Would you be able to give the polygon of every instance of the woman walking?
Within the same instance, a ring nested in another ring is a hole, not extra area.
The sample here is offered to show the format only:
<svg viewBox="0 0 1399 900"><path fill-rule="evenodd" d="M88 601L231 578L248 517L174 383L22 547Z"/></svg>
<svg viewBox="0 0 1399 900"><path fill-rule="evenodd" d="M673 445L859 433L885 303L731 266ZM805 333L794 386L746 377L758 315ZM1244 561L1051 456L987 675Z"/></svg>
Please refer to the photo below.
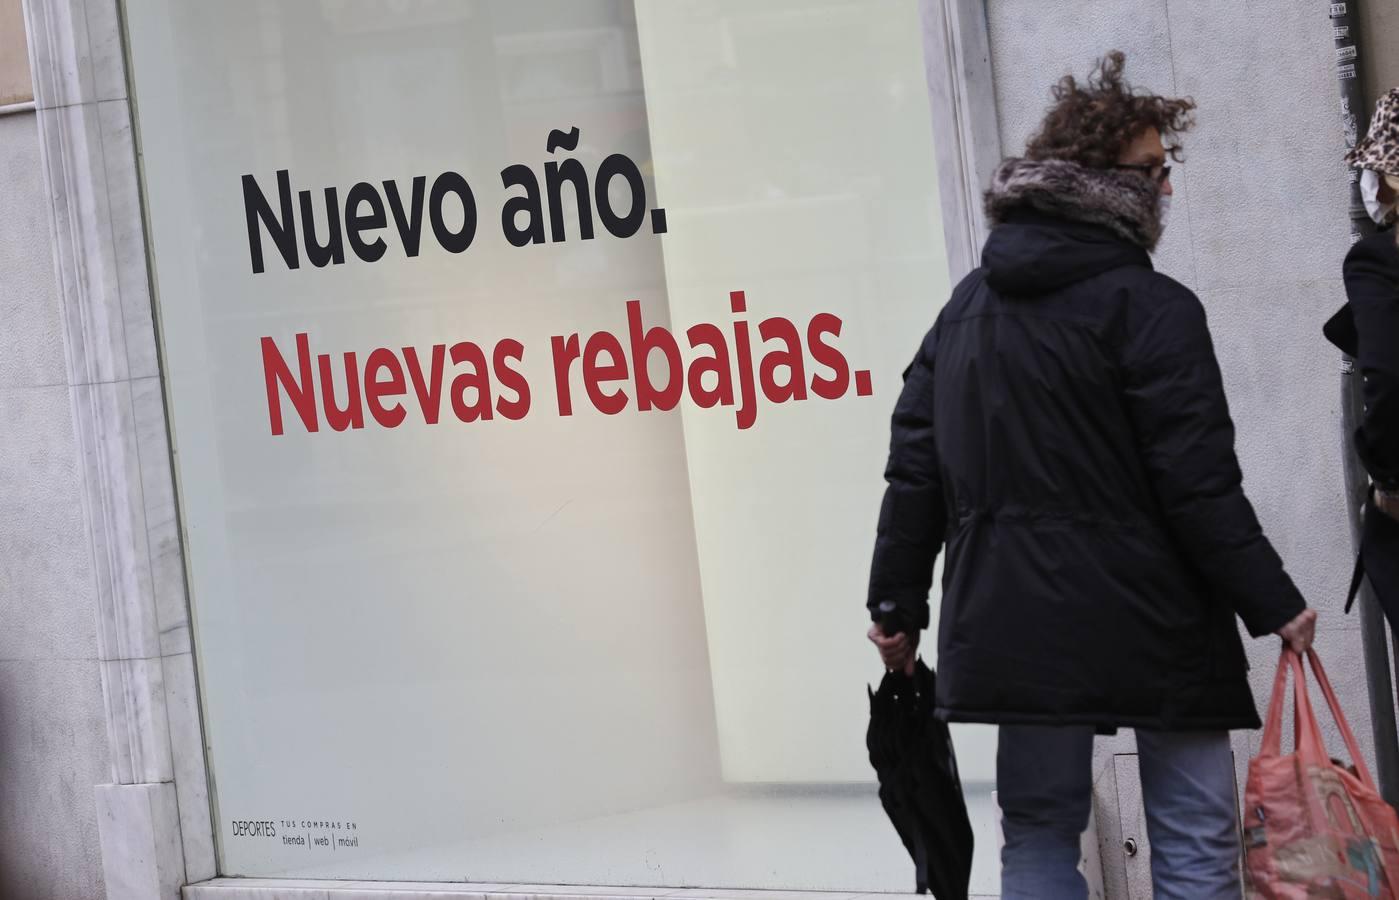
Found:
<svg viewBox="0 0 1399 900"><path fill-rule="evenodd" d="M1076 864L1091 805L1091 764L1094 733L1124 727L1136 728L1156 898L1200 900L1240 896L1235 786L1228 729L1259 727L1235 615L1255 637L1278 633L1300 650L1310 645L1315 621L1245 499L1224 390L1201 303L1187 288L1153 270L1150 257L1164 226L1176 138L1189 127L1193 102L1134 92L1123 80L1123 56L1114 52L1085 85L1066 77L1025 157L1002 164L985 198L992 228L980 266L957 286L906 375L896 410L868 602L875 624L870 633L888 667L906 666L928 621L927 599L936 554L946 552L938 646L937 706L941 717L999 724L998 787L1003 816L1002 895L1007 900L1078 900L1087 894Z"/></svg>
<svg viewBox="0 0 1399 900"><path fill-rule="evenodd" d="M1347 163L1360 170L1361 193L1367 209L1380 230L1355 244L1345 260L1344 275L1348 304L1325 325L1325 335L1356 361L1366 409L1354 437L1354 446L1372 481L1352 597L1366 573L1392 627L1399 627L1399 244L1394 226L1399 185L1399 88L1394 88L1377 105L1368 134L1347 156Z"/></svg>

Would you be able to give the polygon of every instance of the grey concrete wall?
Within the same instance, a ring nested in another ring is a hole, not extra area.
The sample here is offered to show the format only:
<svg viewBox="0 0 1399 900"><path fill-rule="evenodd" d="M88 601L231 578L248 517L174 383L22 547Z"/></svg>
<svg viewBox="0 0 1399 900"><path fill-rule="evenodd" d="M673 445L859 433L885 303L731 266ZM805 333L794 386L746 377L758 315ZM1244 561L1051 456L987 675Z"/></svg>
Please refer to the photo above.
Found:
<svg viewBox="0 0 1399 900"><path fill-rule="evenodd" d="M97 657L95 585L82 499L82 477L72 418L50 227L35 114L0 115L0 378L0 895L9 900L90 900L105 897L93 788L111 779L106 723Z"/></svg>
<svg viewBox="0 0 1399 900"><path fill-rule="evenodd" d="M1193 96L1199 103L1198 126L1186 139L1186 161L1172 178L1178 193L1156 266L1198 292L1208 312L1235 422L1246 487L1265 529L1308 601L1321 612L1318 648L1354 729L1369 753L1370 730L1358 617L1341 615L1351 560L1343 493L1338 354L1321 337L1321 323L1345 301L1340 267L1348 245L1347 198L1331 29L1326 5L1306 0L1227 2L1216 0L988 0L987 7L1003 151L1018 155L1048 104L1051 82L1066 73L1085 75L1095 57L1115 48L1127 53L1129 79L1159 93ZM1261 712L1270 692L1278 645L1271 639L1249 642L1253 684ZM1234 746L1241 765L1258 749L1258 733L1238 735ZM1129 739L1108 748L1131 753ZM1343 749L1332 731L1332 753Z"/></svg>
<svg viewBox="0 0 1399 900"><path fill-rule="evenodd" d="M1360 0L1359 10L1361 31L1359 44L1362 55L1362 69L1368 101L1372 103L1390 89L1399 85L1399 4L1391 0Z"/></svg>

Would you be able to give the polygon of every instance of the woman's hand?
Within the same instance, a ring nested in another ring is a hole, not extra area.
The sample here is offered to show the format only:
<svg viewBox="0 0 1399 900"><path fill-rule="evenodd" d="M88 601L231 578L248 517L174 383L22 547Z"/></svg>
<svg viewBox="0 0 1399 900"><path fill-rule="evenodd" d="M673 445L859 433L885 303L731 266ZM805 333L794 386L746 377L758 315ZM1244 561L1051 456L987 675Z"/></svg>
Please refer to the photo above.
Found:
<svg viewBox="0 0 1399 900"><path fill-rule="evenodd" d="M893 671L903 671L910 676L913 672L917 653L918 642L916 637L911 638L908 633L901 632L891 637L885 635L880 625L876 622L869 630L867 635L870 641L877 647L886 669Z"/></svg>
<svg viewBox="0 0 1399 900"><path fill-rule="evenodd" d="M1314 639L1317 614L1314 609L1306 609L1276 633L1298 654L1305 654L1311 647Z"/></svg>

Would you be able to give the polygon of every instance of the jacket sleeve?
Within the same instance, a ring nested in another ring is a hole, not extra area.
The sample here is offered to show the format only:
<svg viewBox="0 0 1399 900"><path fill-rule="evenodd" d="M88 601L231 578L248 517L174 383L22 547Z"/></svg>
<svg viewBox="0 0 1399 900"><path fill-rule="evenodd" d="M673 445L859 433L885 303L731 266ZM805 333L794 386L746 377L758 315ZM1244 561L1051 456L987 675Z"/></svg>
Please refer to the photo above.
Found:
<svg viewBox="0 0 1399 900"><path fill-rule="evenodd" d="M1346 259L1344 274L1346 289L1358 336L1357 366L1363 379L1362 387L1366 413L1355 437L1357 450L1367 470L1376 483L1388 489L1399 489L1399 251L1388 243L1377 248L1373 242L1367 241L1356 245Z"/></svg>
<svg viewBox="0 0 1399 900"><path fill-rule="evenodd" d="M937 331L936 325L926 338L919 353L905 374L904 384L892 418L890 453L885 473L887 484L879 517L867 605L873 619L878 620L881 603L893 601L902 627L925 629L929 623L928 595L931 585L935 560L945 538L946 514L934 428L934 359Z"/></svg>
<svg viewBox="0 0 1399 900"><path fill-rule="evenodd" d="M1242 491L1242 476L1234 448L1235 434L1203 308L1198 299L1186 289L1173 283L1152 291L1151 307L1140 324L1130 325L1123 352L1126 405L1132 421L1141 458L1173 539L1218 599L1231 605L1255 638L1276 631L1305 609L1305 602L1285 570L1280 557L1263 535L1254 510Z"/></svg>

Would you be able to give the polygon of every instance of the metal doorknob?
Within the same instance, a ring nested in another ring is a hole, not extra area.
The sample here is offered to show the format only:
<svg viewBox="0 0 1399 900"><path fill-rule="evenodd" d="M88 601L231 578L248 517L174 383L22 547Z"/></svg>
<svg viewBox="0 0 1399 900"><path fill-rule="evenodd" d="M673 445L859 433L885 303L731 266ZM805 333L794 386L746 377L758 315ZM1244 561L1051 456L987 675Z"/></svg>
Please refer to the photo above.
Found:
<svg viewBox="0 0 1399 900"><path fill-rule="evenodd" d="M1124 850L1129 857L1132 857L1136 855L1138 851L1138 845L1135 838L1127 838L1124 842Z"/></svg>

